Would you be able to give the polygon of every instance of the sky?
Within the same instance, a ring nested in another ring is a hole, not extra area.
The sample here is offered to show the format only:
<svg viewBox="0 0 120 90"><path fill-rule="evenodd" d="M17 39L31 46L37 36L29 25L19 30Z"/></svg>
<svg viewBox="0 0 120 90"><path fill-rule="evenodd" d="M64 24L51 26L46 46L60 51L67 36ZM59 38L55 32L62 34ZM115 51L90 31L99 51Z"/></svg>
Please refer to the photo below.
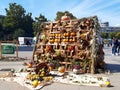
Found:
<svg viewBox="0 0 120 90"><path fill-rule="evenodd" d="M50 20L54 21L57 12L60 11L65 12L63 11L68 11L78 18L89 17L89 16L93 16L97 15L98 18L100 22L109 22L110 26L120 26L120 0L0 0L0 15L6 15L5 8L9 9L9 3L16 3L17 5L20 4L26 11L26 13L30 12L32 13L32 17L39 17L40 14L44 15L48 20Z"/></svg>

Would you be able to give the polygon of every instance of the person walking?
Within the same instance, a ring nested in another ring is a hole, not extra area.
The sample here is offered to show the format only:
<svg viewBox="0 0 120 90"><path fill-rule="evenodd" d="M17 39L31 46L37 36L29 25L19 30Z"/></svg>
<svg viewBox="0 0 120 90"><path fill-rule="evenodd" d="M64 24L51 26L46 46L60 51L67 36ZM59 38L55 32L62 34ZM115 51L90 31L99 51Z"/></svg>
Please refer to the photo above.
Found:
<svg viewBox="0 0 120 90"><path fill-rule="evenodd" d="M113 45L112 43L112 55L118 55L117 51L118 43L118 39L114 38L112 40Z"/></svg>
<svg viewBox="0 0 120 90"><path fill-rule="evenodd" d="M120 39L118 40L117 51L117 55L119 55L120 53Z"/></svg>

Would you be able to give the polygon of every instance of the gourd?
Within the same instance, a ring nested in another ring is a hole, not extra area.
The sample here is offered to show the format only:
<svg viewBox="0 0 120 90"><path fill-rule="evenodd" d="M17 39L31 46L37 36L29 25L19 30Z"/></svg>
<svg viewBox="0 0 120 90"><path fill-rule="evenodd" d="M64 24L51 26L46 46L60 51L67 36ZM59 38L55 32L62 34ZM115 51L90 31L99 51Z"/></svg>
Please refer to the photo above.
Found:
<svg viewBox="0 0 120 90"><path fill-rule="evenodd" d="M65 72L65 67L64 66L60 66L58 69L58 72L63 73Z"/></svg>

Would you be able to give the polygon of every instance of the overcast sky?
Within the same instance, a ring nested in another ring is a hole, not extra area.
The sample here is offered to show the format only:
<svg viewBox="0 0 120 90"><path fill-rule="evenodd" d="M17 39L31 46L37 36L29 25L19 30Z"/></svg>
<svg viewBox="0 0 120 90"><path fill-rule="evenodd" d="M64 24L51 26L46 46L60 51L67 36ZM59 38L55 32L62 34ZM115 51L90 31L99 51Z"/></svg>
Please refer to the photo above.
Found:
<svg viewBox="0 0 120 90"><path fill-rule="evenodd" d="M120 26L120 0L0 0L0 15L6 15L5 8L8 8L10 2L11 3L16 3L21 5L26 11L27 12L31 12L32 14L32 18L37 17L41 14L43 15L50 20L54 20L56 16L57 11L63 11L61 12L68 11L72 13L72 14L78 18L87 17L97 15L99 19L101 22L105 22L107 21L109 22L111 26L118 25Z"/></svg>

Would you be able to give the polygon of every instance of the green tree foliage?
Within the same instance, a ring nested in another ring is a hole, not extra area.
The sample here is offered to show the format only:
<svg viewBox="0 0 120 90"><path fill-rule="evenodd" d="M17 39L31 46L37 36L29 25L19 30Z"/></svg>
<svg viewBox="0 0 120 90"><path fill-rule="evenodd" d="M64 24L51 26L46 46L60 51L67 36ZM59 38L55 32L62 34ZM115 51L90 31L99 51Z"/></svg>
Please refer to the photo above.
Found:
<svg viewBox="0 0 120 90"><path fill-rule="evenodd" d="M63 12L59 11L56 13L56 17L55 20L60 20L62 16L64 16L66 14L72 19L76 19L76 18L73 14L68 11Z"/></svg>
<svg viewBox="0 0 120 90"><path fill-rule="evenodd" d="M3 24L3 23L5 16L0 15L0 40L3 40L4 35Z"/></svg>
<svg viewBox="0 0 120 90"><path fill-rule="evenodd" d="M40 31L43 26L43 23L46 22L47 22L47 18L45 18L45 16L41 14L40 15L39 17L35 17L35 22L33 23L34 35L36 36L39 31L39 29Z"/></svg>
<svg viewBox="0 0 120 90"><path fill-rule="evenodd" d="M15 3L10 3L9 5L9 9L5 8L6 12L6 15L3 26L5 27L3 28L9 32L10 30L10 32L14 30L15 28L19 28L22 22L24 15L25 17L25 12L24 8L20 5L18 5Z"/></svg>
<svg viewBox="0 0 120 90"><path fill-rule="evenodd" d="M109 37L108 33L103 32L102 34L101 32L101 37L105 39L109 38Z"/></svg>
<svg viewBox="0 0 120 90"><path fill-rule="evenodd" d="M25 30L25 36L28 37L33 37L33 26L32 25L33 21L32 17L32 13L27 13L29 14L26 14L23 20L22 29Z"/></svg>
<svg viewBox="0 0 120 90"><path fill-rule="evenodd" d="M24 30L26 36L33 36L33 32L32 27L33 19L31 17L32 14L31 13L25 14L26 12L24 8L20 5L18 5L15 3L10 3L9 6L8 10L6 7L5 11L6 9L6 15L3 25L3 27L7 36L6 39L12 40L15 39L13 38L18 39L14 37L20 37L15 35L14 35L17 31L16 30L20 29ZM19 35L18 33L17 35Z"/></svg>
<svg viewBox="0 0 120 90"><path fill-rule="evenodd" d="M111 38L115 37L116 33L117 32L112 32L110 33L109 34L109 38Z"/></svg>
<svg viewBox="0 0 120 90"><path fill-rule="evenodd" d="M115 36L116 38L120 39L120 32L117 32Z"/></svg>
<svg viewBox="0 0 120 90"><path fill-rule="evenodd" d="M22 29L16 29L13 35L14 40L15 39L19 37L24 37L25 35L25 31Z"/></svg>

